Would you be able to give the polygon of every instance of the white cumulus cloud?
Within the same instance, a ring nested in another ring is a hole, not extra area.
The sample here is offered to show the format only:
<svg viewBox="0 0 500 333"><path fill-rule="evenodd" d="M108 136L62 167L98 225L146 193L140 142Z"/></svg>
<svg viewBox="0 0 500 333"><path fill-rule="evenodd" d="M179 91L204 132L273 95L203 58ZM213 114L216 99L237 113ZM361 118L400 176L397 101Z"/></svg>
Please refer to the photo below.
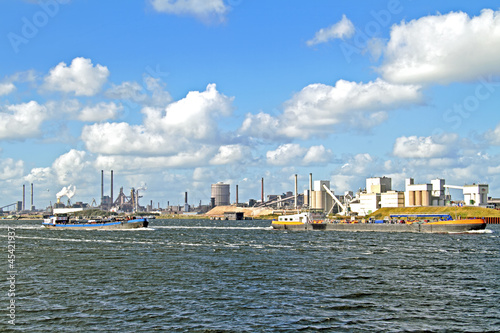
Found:
<svg viewBox="0 0 500 333"><path fill-rule="evenodd" d="M10 82L5 82L7 83L0 83L0 96L9 94L15 90L16 88L14 84Z"/></svg>
<svg viewBox="0 0 500 333"><path fill-rule="evenodd" d="M0 109L0 139L22 139L39 136L40 131L40 125L48 118L46 107L41 105L34 101L26 103L6 106Z"/></svg>
<svg viewBox="0 0 500 333"><path fill-rule="evenodd" d="M323 145L306 148L302 147L298 144L289 143L289 144L280 145L277 149L266 153L267 163L273 165L287 165L291 166L304 165L319 165L329 163L334 154L330 150L326 149Z"/></svg>
<svg viewBox="0 0 500 333"><path fill-rule="evenodd" d="M355 28L351 21L344 15L343 15L342 19L338 22L334 24L327 28L323 28L316 32L314 38L306 42L308 46L316 45L321 43L325 43L333 39L340 39L349 38L353 36L355 32Z"/></svg>
<svg viewBox="0 0 500 333"><path fill-rule="evenodd" d="M210 160L210 164L215 165L224 165L229 164L240 163L247 160L251 157L251 152L249 147L244 146L237 144L232 145L225 145L219 147L218 152L216 156Z"/></svg>
<svg viewBox="0 0 500 333"><path fill-rule="evenodd" d="M94 170L91 166L92 164L87 155L86 151L79 151L72 148L69 152L64 154L60 156L54 161L52 165L52 169L54 173L59 184L64 185L75 183L79 183L84 182L84 180L88 178L86 175Z"/></svg>
<svg viewBox="0 0 500 333"><path fill-rule="evenodd" d="M232 104L234 98L225 96L217 91L215 84L209 84L204 92L194 91L189 92L185 98L170 104L163 111L156 108L146 108L142 111L146 114L144 124L147 129L157 132L163 132L171 136L188 138L191 140L209 140L214 139L217 135L217 125L216 118L219 116L227 116L231 115L233 109Z"/></svg>
<svg viewBox="0 0 500 333"><path fill-rule="evenodd" d="M349 190L357 191L362 186L363 188L367 177L377 176L377 175L383 168L383 166L378 158L367 153L361 153L347 159L344 165L334 171L331 177L331 187L339 194Z"/></svg>
<svg viewBox="0 0 500 333"><path fill-rule="evenodd" d="M259 136L257 129L261 132L260 136L269 135L266 133L272 133L275 138L281 136L291 138L306 138L316 135L323 135L336 131L335 126L340 124L344 128L369 128L378 125L387 118L387 111L403 106L419 103L422 98L420 85L395 85L380 79L366 83L359 83L340 80L333 86L322 84L312 84L305 87L284 104L284 113L278 117L261 114L257 116L247 115L241 129L243 133Z"/></svg>
<svg viewBox="0 0 500 333"><path fill-rule="evenodd" d="M453 150L457 150L457 146L458 136L455 134L448 134L435 137L420 137L414 136L397 138L393 150L393 154L398 157L405 158L417 158L421 159L428 158L438 158L447 157Z"/></svg>
<svg viewBox="0 0 500 333"><path fill-rule="evenodd" d="M165 90L165 86L159 78L154 78L150 76L144 76L143 83L142 85L136 82L129 81L123 82L119 85L112 84L111 88L106 91L106 96L110 98L124 100L140 104L144 106L164 106L168 104L172 101L171 95Z"/></svg>
<svg viewBox="0 0 500 333"><path fill-rule="evenodd" d="M494 128L496 129L486 131L484 135L487 141L491 144L496 146L500 146L500 124L499 124Z"/></svg>
<svg viewBox="0 0 500 333"><path fill-rule="evenodd" d="M170 14L181 15L190 15L204 20L212 18L215 18L221 21L225 20L225 16L229 9L225 4L223 0L151 0L151 4L156 11Z"/></svg>
<svg viewBox="0 0 500 333"><path fill-rule="evenodd" d="M94 66L90 59L80 57L73 59L70 66L68 66L63 62L59 63L57 66L50 70L49 74L45 78L44 87L49 90L59 91L68 93L71 92L78 96L92 96L98 93L106 82L109 75L109 70L104 66L98 64Z"/></svg>
<svg viewBox="0 0 500 333"><path fill-rule="evenodd" d="M333 158L333 154L331 150L330 149L326 149L323 145L318 145L320 146L313 146L309 148L303 159L302 163L305 165L320 165L329 163L332 159Z"/></svg>
<svg viewBox="0 0 500 333"><path fill-rule="evenodd" d="M33 168L30 173L25 178L25 180L31 183L36 182L40 184L45 184L50 181L52 180L52 169L49 167L39 167L37 168Z"/></svg>
<svg viewBox="0 0 500 333"><path fill-rule="evenodd" d="M112 102L108 103L102 102L92 106L88 106L82 109L78 117L79 120L87 122L97 122L104 121L110 119L115 119L123 108L123 107Z"/></svg>
<svg viewBox="0 0 500 333"><path fill-rule="evenodd" d="M0 159L0 180L4 181L5 180L9 180L21 177L23 173L24 167L24 163L22 160L16 161L15 160L11 158L6 158L8 159Z"/></svg>
<svg viewBox="0 0 500 333"><path fill-rule="evenodd" d="M136 102L140 102L144 101L147 97L142 92L143 88L140 84L136 82L127 81L123 82L119 85L112 84L110 89L105 92L106 96L110 98L117 99L130 100Z"/></svg>
<svg viewBox="0 0 500 333"><path fill-rule="evenodd" d="M306 149L302 147L298 144L293 144L289 143L291 144L286 144L279 146L276 150L272 151L268 151L266 154L268 164L275 165L296 165L300 161L301 161L306 152Z"/></svg>
<svg viewBox="0 0 500 333"><path fill-rule="evenodd" d="M138 154L142 155L147 154L170 153L177 150L173 142L169 142L162 135L148 131L142 125L132 125L122 122L120 123L104 123L89 125L85 126L82 131L82 139L90 152L102 154L117 155L123 154L127 155L132 154Z"/></svg>
<svg viewBox="0 0 500 333"><path fill-rule="evenodd" d="M262 112L257 113L259 114L247 114L245 120L244 120L240 129L240 132L250 136L263 138L271 140L275 139L279 139L281 137L288 137L280 133L281 129L280 128L281 125L279 119L269 114Z"/></svg>
<svg viewBox="0 0 500 333"><path fill-rule="evenodd" d="M124 169L128 172L145 172L145 170L162 170L166 168L183 168L196 167L207 163L210 158L214 153L213 147L201 146L196 149L176 153L170 156L137 156L115 155L101 155L97 157L95 163L96 167L108 169L112 168L119 171Z"/></svg>
<svg viewBox="0 0 500 333"><path fill-rule="evenodd" d="M107 155L127 155L152 156L166 154L174 154L180 151L191 149L209 144L216 145L219 133L216 119L221 116L229 116L232 112L232 103L233 99L217 92L215 84L209 84L204 92L190 91L185 98L170 104L165 108L145 107L142 111L145 115L144 123L140 125L131 125L127 123L102 123L85 126L82 131L82 139L90 152Z"/></svg>
<svg viewBox="0 0 500 333"><path fill-rule="evenodd" d="M444 84L457 81L476 80L480 75L496 74L500 73L500 21L500 11L494 11L490 9L484 9L479 16L471 17L462 12L456 12L427 16L408 22L403 22L392 27L389 41L384 51L384 62L378 70L386 80L391 82L416 84L431 83L435 82Z"/></svg>

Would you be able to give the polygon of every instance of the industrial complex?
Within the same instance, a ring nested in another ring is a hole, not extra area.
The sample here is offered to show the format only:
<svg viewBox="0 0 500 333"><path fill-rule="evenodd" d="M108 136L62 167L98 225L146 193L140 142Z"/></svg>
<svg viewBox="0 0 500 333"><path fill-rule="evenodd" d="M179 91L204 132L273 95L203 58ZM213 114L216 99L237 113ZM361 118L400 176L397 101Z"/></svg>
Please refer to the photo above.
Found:
<svg viewBox="0 0 500 333"><path fill-rule="evenodd" d="M264 178L261 179L260 199L251 199L247 202L239 202L239 185L235 185L235 201L231 203L231 185L222 182L218 182L211 185L211 196L207 200L208 204L189 205L187 191L184 196L184 205L171 205L168 201L166 207L154 207L152 201L146 207L140 204L140 192L146 188L132 188L127 194L121 186L117 196L114 198L113 169L110 173L110 184L109 195L105 194L104 185L104 171L101 169L101 190L99 203L94 199L90 203L76 202L71 204L71 198L75 195L76 187L71 185L63 188L56 196L56 202L43 210L45 212L82 210L96 208L101 210L119 213L143 212L165 214L202 214L221 206L244 207L277 211L295 210L306 209L323 212L327 214L352 215L365 216L383 207L420 207L462 205L495 208L500 204L500 200L488 198L488 184L452 185L447 185L444 179L434 179L427 183L416 183L413 178L405 179L405 190L393 190L392 185L392 179L387 177L374 177L366 179L366 187L355 192L349 191L340 195L335 193L328 180L314 180L311 173L309 179L308 189L299 194L296 174L293 190L280 194L269 194L264 197ZM22 189L22 200L0 208L0 213L4 214L39 212L33 204L33 184L31 184L30 199L30 206L26 208L26 185ZM463 200L453 201L450 194L450 189L461 190L463 194ZM61 200L65 195L68 199L66 203Z"/></svg>

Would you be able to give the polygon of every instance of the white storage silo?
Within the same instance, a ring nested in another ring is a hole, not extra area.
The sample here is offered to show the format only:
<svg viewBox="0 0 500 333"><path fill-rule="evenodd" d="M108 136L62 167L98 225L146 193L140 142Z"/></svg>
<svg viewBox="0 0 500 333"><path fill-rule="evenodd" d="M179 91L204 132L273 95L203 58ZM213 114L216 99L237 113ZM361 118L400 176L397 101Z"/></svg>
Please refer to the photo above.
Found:
<svg viewBox="0 0 500 333"><path fill-rule="evenodd" d="M220 182L219 183L211 185L211 197L215 199L215 206L219 206L230 205L230 186L231 185Z"/></svg>

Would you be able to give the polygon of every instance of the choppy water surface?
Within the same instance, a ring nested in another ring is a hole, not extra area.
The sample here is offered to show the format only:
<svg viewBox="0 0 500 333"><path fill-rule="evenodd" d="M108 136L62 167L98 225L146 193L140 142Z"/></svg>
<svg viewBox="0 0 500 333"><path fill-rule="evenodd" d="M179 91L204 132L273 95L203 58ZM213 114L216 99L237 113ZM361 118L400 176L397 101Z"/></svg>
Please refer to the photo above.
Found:
<svg viewBox="0 0 500 333"><path fill-rule="evenodd" d="M238 221L154 220L150 230L117 231L43 230L39 222L19 221L0 221L0 241L4 250L4 277L8 272L7 251L7 226L16 227L16 326L8 325L9 283L2 282L0 331L11 329L27 332L89 332L93 331L122 332L291 332L298 331L313 332L321 330L332 332L387 332L415 331L442 332L495 332L500 328L500 226L492 225L487 233L442 235L426 234L328 232L284 232L270 230L270 221Z"/></svg>

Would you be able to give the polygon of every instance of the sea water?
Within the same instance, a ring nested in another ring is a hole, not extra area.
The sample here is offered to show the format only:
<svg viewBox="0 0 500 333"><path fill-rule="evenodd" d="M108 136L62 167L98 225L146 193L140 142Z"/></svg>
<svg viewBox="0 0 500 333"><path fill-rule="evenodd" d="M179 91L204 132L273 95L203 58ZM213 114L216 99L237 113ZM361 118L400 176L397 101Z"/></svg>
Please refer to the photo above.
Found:
<svg viewBox="0 0 500 333"><path fill-rule="evenodd" d="M120 231L45 230L35 221L0 221L0 240L3 250L3 279L0 303L3 310L0 320L0 331L45 332L298 332L494 332L500 330L500 226L490 225L485 232L466 234L431 234L336 232L315 231L305 232L272 231L268 221L153 220L148 229ZM15 254L14 260L9 261L8 254Z"/></svg>

